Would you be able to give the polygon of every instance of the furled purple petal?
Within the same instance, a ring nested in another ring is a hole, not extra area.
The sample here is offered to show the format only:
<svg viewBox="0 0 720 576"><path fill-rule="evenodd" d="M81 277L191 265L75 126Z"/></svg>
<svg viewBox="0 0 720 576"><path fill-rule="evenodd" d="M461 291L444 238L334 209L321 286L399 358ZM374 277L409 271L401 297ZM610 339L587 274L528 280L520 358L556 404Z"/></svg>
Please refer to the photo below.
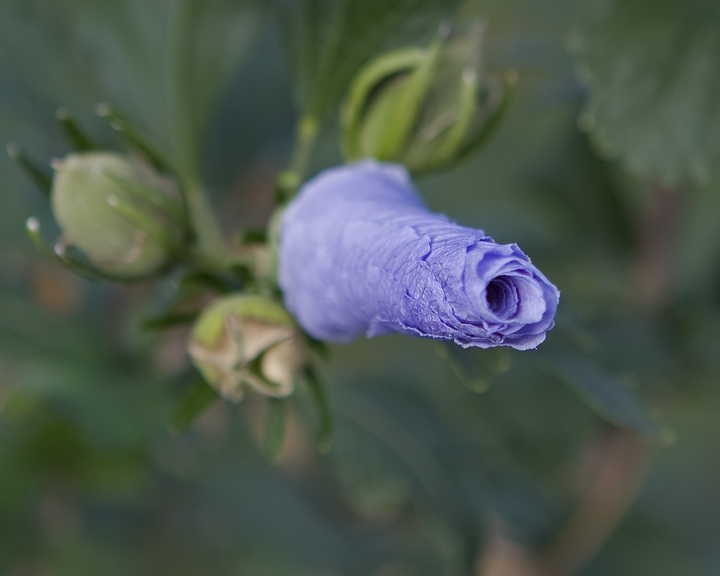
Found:
<svg viewBox="0 0 720 576"><path fill-rule="evenodd" d="M305 185L284 212L280 234L279 279L287 307L311 337L345 343L364 333L370 337L396 332L453 341L464 347L474 346L485 348L506 344L522 351L538 346L545 338L545 332L553 327L560 293L515 245L498 245L481 231L462 227L427 209L414 188L405 169L397 165L366 161L325 171Z"/></svg>

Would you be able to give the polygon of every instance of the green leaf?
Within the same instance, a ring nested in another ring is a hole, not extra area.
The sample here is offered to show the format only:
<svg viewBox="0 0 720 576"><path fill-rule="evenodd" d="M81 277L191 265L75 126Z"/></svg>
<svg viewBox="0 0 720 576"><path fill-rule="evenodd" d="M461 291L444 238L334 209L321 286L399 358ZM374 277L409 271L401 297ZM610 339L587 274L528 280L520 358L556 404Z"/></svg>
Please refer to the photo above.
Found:
<svg viewBox="0 0 720 576"><path fill-rule="evenodd" d="M169 426L172 433L180 433L184 431L206 410L219 398L218 393L206 383L202 378L198 378L181 398L173 412Z"/></svg>
<svg viewBox="0 0 720 576"><path fill-rule="evenodd" d="M95 46L96 56L108 66L121 70L124 77L110 77L111 86L102 86L104 94L113 94L111 101L118 104L170 157L173 165L184 174L196 175L206 127L215 104L260 30L264 17L264 2L260 0L175 0L171 2L147 2L143 0L127 0L123 2L106 2L99 0L80 0L82 11L77 23L79 35L105 38ZM125 102L134 102L136 109L125 107Z"/></svg>
<svg viewBox="0 0 720 576"><path fill-rule="evenodd" d="M720 172L709 186L700 187L685 198L686 207L683 211L677 253L683 256L677 260L673 281L685 304L698 305L701 301L697 296L710 294L716 289L720 271L720 227L717 222L720 215Z"/></svg>
<svg viewBox="0 0 720 576"><path fill-rule="evenodd" d="M319 118L332 108L341 98L354 74L373 54L383 49L427 41L444 18L448 18L459 4L459 0L280 0L278 3L286 50L294 70L298 98L302 109L310 117Z"/></svg>
<svg viewBox="0 0 720 576"><path fill-rule="evenodd" d="M607 421L620 427L632 429L648 437L657 438L663 436L661 426L648 415L639 399L632 390L617 379L607 374L587 359L574 355L563 355L545 356L546 364L550 371L580 397L590 408Z"/></svg>
<svg viewBox="0 0 720 576"><path fill-rule="evenodd" d="M412 411L392 411L379 399L342 385L338 392L334 406L340 418L346 419L375 439L379 447L383 447L388 455L392 455L407 473L405 477L417 484L424 496L420 501L432 511L428 522L432 524L433 540L442 557L443 574L464 575L473 573L469 568L474 555L470 551L477 545L476 517L471 513L472 507L463 496L465 487L459 482L453 470L447 468L444 461L445 450L432 449L424 433L434 424L425 411L421 415ZM366 496L364 504L387 506L400 503L404 496L404 489L397 479L393 480L392 469L386 467L379 475L368 467L364 472L371 476L376 476L375 489L380 489L379 485L384 484L385 495L375 494L375 502L370 503ZM339 453L344 439L341 435L340 446L332 453L334 458L343 457ZM356 458L365 466L363 455L356 453ZM385 502L378 501L378 496L385 496Z"/></svg>
<svg viewBox="0 0 720 576"><path fill-rule="evenodd" d="M580 127L588 131L599 148L609 157L619 157L636 173L648 179L658 179L673 187L707 182L720 159L720 12L720 3L710 0L594 0L582 27L569 38L570 48L577 53L581 75L590 88L590 95L579 123Z"/></svg>

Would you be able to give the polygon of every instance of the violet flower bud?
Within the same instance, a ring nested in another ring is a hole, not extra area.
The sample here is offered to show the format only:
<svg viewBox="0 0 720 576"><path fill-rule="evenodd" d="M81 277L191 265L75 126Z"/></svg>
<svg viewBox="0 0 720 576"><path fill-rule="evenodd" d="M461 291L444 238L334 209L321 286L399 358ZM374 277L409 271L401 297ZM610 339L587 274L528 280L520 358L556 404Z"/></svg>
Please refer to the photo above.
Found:
<svg viewBox="0 0 720 576"><path fill-rule="evenodd" d="M533 349L544 341L546 331L552 329L560 293L515 244L499 245L480 230L466 228L428 210L414 188L404 167L368 160L326 171L306 184L285 211L280 232L279 279L287 308L311 337L334 342L347 342L364 333L369 338L394 332L451 341L465 347L490 347L507 345L519 350Z"/></svg>

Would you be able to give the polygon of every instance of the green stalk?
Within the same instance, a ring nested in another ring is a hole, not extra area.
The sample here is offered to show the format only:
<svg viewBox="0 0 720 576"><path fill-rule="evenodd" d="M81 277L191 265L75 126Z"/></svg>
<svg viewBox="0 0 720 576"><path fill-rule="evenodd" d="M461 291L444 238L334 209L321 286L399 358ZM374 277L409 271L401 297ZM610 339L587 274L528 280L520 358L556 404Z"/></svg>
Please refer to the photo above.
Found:
<svg viewBox="0 0 720 576"><path fill-rule="evenodd" d="M276 199L277 204L283 204L293 197L302 183L320 128L320 121L314 116L304 114L299 120L296 126L296 138L295 145L288 168L279 175Z"/></svg>
<svg viewBox="0 0 720 576"><path fill-rule="evenodd" d="M224 240L220 225L210 204L203 186L198 178L189 175L181 178L191 226L194 233L197 247L199 252L202 257L211 261L226 261L231 260L233 256Z"/></svg>
<svg viewBox="0 0 720 576"><path fill-rule="evenodd" d="M192 84L193 28L200 3L196 0L179 0L175 6L171 22L172 32L169 37L168 49L171 55L169 74L170 114L170 127L173 132L174 159L177 173L181 183L191 227L194 233L198 256L200 260L226 268L237 259L224 240L222 230L210 203L202 180L198 157L198 123L189 88Z"/></svg>
<svg viewBox="0 0 720 576"><path fill-rule="evenodd" d="M319 118L306 113L299 120L296 126L295 146L288 166L278 177L275 197L276 207L268 222L266 245L270 255L271 262L269 280L274 284L276 283L277 261L277 253L279 244L280 218L286 204L297 192L304 179L307 168L321 125Z"/></svg>

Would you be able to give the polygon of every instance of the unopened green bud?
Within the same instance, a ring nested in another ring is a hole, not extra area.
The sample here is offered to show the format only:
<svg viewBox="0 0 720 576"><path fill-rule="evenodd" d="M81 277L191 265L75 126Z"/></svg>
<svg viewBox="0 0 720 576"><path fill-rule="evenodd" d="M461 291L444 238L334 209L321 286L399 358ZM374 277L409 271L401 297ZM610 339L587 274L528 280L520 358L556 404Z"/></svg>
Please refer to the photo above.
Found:
<svg viewBox="0 0 720 576"><path fill-rule="evenodd" d="M72 244L84 252L95 266L103 272L120 277L141 277L148 276L162 269L179 249L184 239L184 216L177 187L171 179L163 177L150 167L130 157L109 152L70 153L65 159L52 162L55 173L51 195L52 206L55 217L63 232L60 248L65 244Z"/></svg>
<svg viewBox="0 0 720 576"><path fill-rule="evenodd" d="M343 149L348 162L370 157L383 161L403 163L413 173L422 173L452 165L464 157L482 141L490 128L496 121L506 92L499 83L485 77L481 66L481 52L485 24L476 20L470 24L456 26L452 31L448 25L443 26L429 46L396 51L382 55L366 65L355 77L341 112L341 122L343 129Z"/></svg>
<svg viewBox="0 0 720 576"><path fill-rule="evenodd" d="M302 363L297 332L293 319L280 304L258 295L230 295L217 300L205 309L196 322L191 334L188 349L191 359L208 383L227 399L237 402L243 397L245 386L249 386L266 395L273 397L285 397L292 393L295 379Z"/></svg>

